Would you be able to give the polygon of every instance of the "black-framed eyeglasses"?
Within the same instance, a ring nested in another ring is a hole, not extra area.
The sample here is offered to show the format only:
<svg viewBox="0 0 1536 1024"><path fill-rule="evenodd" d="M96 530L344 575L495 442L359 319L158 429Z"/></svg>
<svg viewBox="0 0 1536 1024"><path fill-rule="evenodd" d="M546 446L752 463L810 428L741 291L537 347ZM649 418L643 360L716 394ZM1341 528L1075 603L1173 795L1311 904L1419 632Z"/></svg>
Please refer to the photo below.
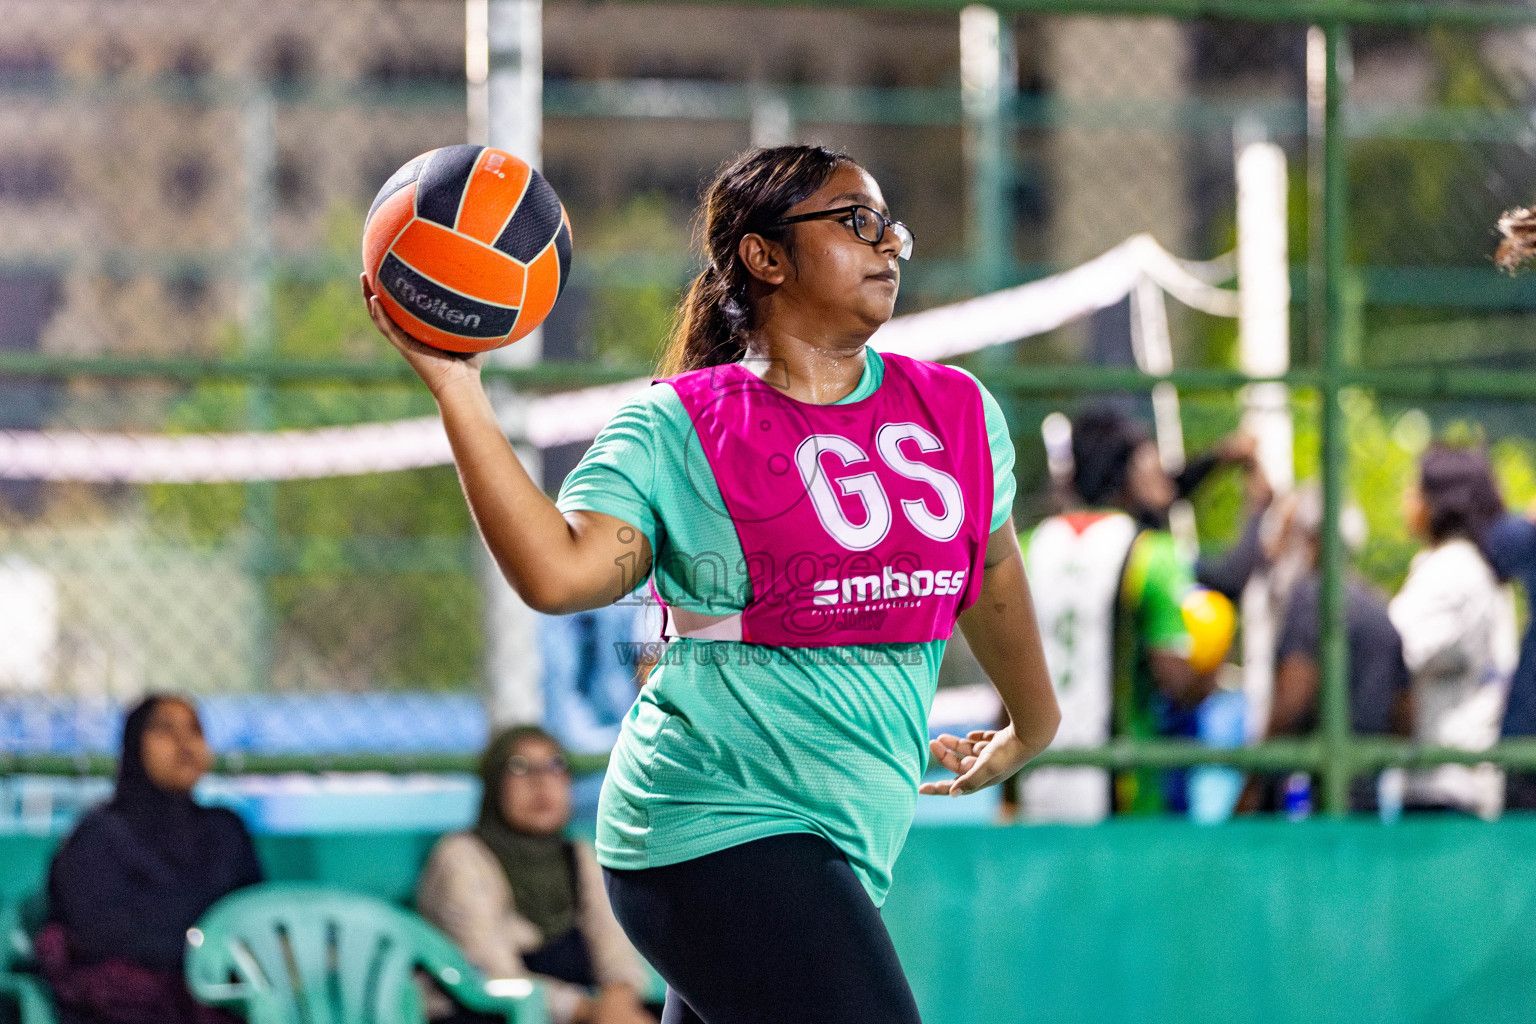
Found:
<svg viewBox="0 0 1536 1024"><path fill-rule="evenodd" d="M513 755L507 759L504 769L505 775L521 778L536 775L556 777L569 775L569 765L563 757L557 756L545 762L534 762L521 755Z"/></svg>
<svg viewBox="0 0 1536 1024"><path fill-rule="evenodd" d="M910 228L865 205L852 205L782 218L775 226L784 226L815 219L833 218L848 219L857 237L872 245L878 245L883 239L887 229L894 231L902 243L898 255L900 259L910 260L914 244L914 236Z"/></svg>

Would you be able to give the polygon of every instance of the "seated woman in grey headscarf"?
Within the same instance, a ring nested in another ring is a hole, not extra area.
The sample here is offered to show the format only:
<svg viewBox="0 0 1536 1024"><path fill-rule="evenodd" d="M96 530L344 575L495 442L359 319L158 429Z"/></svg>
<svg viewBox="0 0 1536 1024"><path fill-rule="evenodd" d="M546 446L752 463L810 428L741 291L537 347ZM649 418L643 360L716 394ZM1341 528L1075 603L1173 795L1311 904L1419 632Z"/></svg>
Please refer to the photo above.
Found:
<svg viewBox="0 0 1536 1024"><path fill-rule="evenodd" d="M649 977L609 907L600 869L591 848L562 834L571 816L571 778L558 743L538 726L517 726L495 736L482 759L483 791L478 821L471 830L448 835L437 843L417 885L417 909L459 944L468 959L490 978L530 977L544 983L552 1024L655 1024L639 1000ZM476 1023L479 1017L436 1004L433 1019Z"/></svg>

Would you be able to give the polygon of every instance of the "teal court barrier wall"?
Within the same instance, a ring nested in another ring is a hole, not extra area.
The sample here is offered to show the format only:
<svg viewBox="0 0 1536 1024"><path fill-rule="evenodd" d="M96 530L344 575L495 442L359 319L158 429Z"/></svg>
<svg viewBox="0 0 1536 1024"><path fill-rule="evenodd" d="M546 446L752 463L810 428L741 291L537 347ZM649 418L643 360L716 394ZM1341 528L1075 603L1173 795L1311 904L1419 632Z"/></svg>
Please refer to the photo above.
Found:
<svg viewBox="0 0 1536 1024"><path fill-rule="evenodd" d="M915 828L901 857L884 916L929 1024L1260 1022L1477 1024L1536 1020L1536 815L1491 824L1451 818L1406 820L1392 827L1365 820L1257 821L1207 828L1171 821L1118 821L1089 828L956 826ZM271 877L334 881L405 901L435 835L400 833L259 836L260 851ZM13 900L39 887L56 838L4 835L0 840L0 895Z"/></svg>
<svg viewBox="0 0 1536 1024"><path fill-rule="evenodd" d="M1216 829L1163 821L1118 821L1094 827L925 829L911 834L884 913L927 1021L1104 1024L1204 1022L1480 1022L1536 1020L1536 821L1535 817L1491 824L1460 819L1412 820L1385 827L1373 821L1235 822Z"/></svg>

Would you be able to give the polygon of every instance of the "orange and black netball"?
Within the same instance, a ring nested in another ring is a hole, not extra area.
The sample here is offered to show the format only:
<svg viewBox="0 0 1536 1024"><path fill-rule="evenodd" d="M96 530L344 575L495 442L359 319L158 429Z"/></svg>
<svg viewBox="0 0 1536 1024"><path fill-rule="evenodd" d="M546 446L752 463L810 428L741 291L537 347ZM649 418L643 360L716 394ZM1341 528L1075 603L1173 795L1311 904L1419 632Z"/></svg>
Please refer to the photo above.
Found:
<svg viewBox="0 0 1536 1024"><path fill-rule="evenodd" d="M501 348L526 336L546 318L569 278L571 234L568 215L550 183L525 161L500 149L474 145L455 145L429 151L411 160L388 179L373 201L364 228L362 250L365 275L393 321L414 338L430 346L462 354Z"/></svg>

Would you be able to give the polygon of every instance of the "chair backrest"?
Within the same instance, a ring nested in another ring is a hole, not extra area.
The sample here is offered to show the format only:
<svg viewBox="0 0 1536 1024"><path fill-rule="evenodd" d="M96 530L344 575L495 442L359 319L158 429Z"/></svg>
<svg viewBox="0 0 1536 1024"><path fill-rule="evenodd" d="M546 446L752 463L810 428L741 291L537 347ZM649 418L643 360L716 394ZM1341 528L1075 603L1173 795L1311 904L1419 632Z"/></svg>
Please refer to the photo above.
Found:
<svg viewBox="0 0 1536 1024"><path fill-rule="evenodd" d="M0 973L9 970L11 964L30 955L30 945L29 938L20 924L18 911L14 903L0 898Z"/></svg>
<svg viewBox="0 0 1536 1024"><path fill-rule="evenodd" d="M46 922L48 911L47 892L43 889L8 900L0 897L0 971L8 970L13 964L30 965L34 955L33 938Z"/></svg>
<svg viewBox="0 0 1536 1024"><path fill-rule="evenodd" d="M454 982L475 974L446 939L414 915L372 897L311 883L267 883L232 893L209 910L190 933L185 975L193 995L208 1004L240 1007L250 1024L424 1024L425 1017L412 970L420 964Z"/></svg>

